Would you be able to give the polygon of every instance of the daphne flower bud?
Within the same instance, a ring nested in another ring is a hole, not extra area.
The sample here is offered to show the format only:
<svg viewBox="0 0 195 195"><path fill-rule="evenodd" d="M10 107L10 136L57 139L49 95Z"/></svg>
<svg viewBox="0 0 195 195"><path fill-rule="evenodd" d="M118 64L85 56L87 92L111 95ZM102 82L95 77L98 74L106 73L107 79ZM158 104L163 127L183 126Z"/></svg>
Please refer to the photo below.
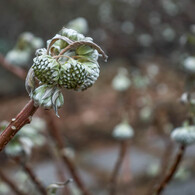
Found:
<svg viewBox="0 0 195 195"><path fill-rule="evenodd" d="M72 20L67 24L67 28L70 28L75 30L80 33L85 34L88 32L88 24L85 18L79 17L80 18L75 18L77 19Z"/></svg>
<svg viewBox="0 0 195 195"><path fill-rule="evenodd" d="M190 56L188 57L184 60L183 65L184 68L188 73L193 74L195 73L195 57L194 56Z"/></svg>
<svg viewBox="0 0 195 195"><path fill-rule="evenodd" d="M60 32L60 34L55 35L52 39L47 42L48 47L47 49L43 48L36 51L36 56L33 60L33 64L30 70L26 80L26 88L30 96L34 101L35 105L44 107L46 109L54 108L57 116L57 109L63 105L63 96L60 90L61 88L72 89L78 91L82 91L92 86L95 82L99 76L100 71L99 69L99 65L97 61L99 56L103 56L105 60L108 59L106 55L100 47L93 42L92 38L85 36L75 31L75 30L63 28ZM36 89L36 78L39 82L40 87L39 85Z"/></svg>
<svg viewBox="0 0 195 195"><path fill-rule="evenodd" d="M117 75L116 75L112 81L112 86L115 90L120 91L124 91L128 89L130 87L131 83L131 82L127 75L128 75L127 69L125 68L120 68L118 71Z"/></svg>
<svg viewBox="0 0 195 195"><path fill-rule="evenodd" d="M172 140L176 141L176 142L181 144L188 145L195 143L195 126L185 126L183 127L179 127L173 130L173 133L172 131L171 136Z"/></svg>
<svg viewBox="0 0 195 195"><path fill-rule="evenodd" d="M57 116L59 117L58 114L58 108L60 108L64 103L64 101L62 93L59 88L55 87L49 86L46 84L44 84L35 89L35 90L32 97L34 101L35 105L40 106L41 106L46 109L49 109L54 108L55 111Z"/></svg>
<svg viewBox="0 0 195 195"><path fill-rule="evenodd" d="M134 131L132 127L126 122L125 121L121 123L117 125L116 125L112 133L112 136L117 139L120 140L126 140L132 138L134 135Z"/></svg>

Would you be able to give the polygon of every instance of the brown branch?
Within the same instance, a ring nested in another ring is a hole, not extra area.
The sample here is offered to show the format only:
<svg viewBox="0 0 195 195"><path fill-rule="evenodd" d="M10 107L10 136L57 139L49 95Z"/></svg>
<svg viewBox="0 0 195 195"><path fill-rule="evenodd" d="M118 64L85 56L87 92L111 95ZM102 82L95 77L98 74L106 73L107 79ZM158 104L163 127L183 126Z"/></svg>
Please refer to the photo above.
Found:
<svg viewBox="0 0 195 195"><path fill-rule="evenodd" d="M59 152L61 151L60 156L61 156L64 163L66 165L78 187L79 187L83 194L84 195L91 195L91 193L86 189L84 184L81 179L75 166L71 160L64 154L62 152L64 148L65 147L64 142L60 133L59 129L56 124L52 117L53 117L49 111L47 111L46 114L47 120L49 124L48 123L50 133L55 142Z"/></svg>
<svg viewBox="0 0 195 195"><path fill-rule="evenodd" d="M57 147L56 149L55 144L53 138L50 136L49 135L48 131L47 131L45 136L48 140L47 145L49 148L50 153L54 162L56 169L56 176L58 177L59 181L63 182L67 181L67 179L64 172L64 167L62 163L62 161L59 155L58 154ZM61 190L63 190L63 194L70 195L70 192L68 188L66 187ZM48 122L49 118L46 120L47 124L49 124ZM48 126L47 128L49 129L52 127ZM53 118L50 119L53 120ZM48 130L50 131L51 131L53 130ZM45 115L45 112L44 113Z"/></svg>
<svg viewBox="0 0 195 195"><path fill-rule="evenodd" d="M174 161L172 166L171 167L169 171L165 176L163 180L161 182L156 188L155 186L154 193L156 195L160 195L161 193L167 185L171 180L176 172L177 169L183 157L185 150L186 146L185 145L181 145L177 154Z"/></svg>
<svg viewBox="0 0 195 195"><path fill-rule="evenodd" d="M35 107L34 104L33 100L30 100L26 105L14 119L13 117L11 121L5 130L0 134L0 150L1 152L8 143L15 135L25 124L30 123L31 119L31 118L38 108L39 107Z"/></svg>
<svg viewBox="0 0 195 195"><path fill-rule="evenodd" d="M151 195L154 189L155 184L159 181L160 183L162 176L162 174L163 176L165 172L166 174L167 168L168 170L170 160L173 152L173 141L172 143L170 139L165 139L165 149L162 156L160 166L161 168L157 176L154 177L150 185L148 186L150 186L148 192L147 191L146 195ZM168 148L170 149L167 149Z"/></svg>
<svg viewBox="0 0 195 195"><path fill-rule="evenodd" d="M26 71L21 68L14 66L6 61L3 55L1 53L0 55L0 63L2 66L3 67L7 70L15 75L20 78L20 79L25 80L27 73Z"/></svg>
<svg viewBox="0 0 195 195"><path fill-rule="evenodd" d="M120 147L119 155L112 173L110 181L110 195L114 195L116 194L117 182L119 172L123 161L127 150L127 143L126 141L122 141Z"/></svg>
<svg viewBox="0 0 195 195"><path fill-rule="evenodd" d="M47 195L47 192L45 188L39 179L37 178L32 169L28 164L20 160L22 159L19 158L14 158L15 162L21 165L26 174L28 174L28 175L31 179L34 184L41 193L41 194L46 195Z"/></svg>
<svg viewBox="0 0 195 195"><path fill-rule="evenodd" d="M15 194L20 195L27 195L27 194L20 190L16 184L12 181L0 170L0 178L11 188L14 193L15 191Z"/></svg>

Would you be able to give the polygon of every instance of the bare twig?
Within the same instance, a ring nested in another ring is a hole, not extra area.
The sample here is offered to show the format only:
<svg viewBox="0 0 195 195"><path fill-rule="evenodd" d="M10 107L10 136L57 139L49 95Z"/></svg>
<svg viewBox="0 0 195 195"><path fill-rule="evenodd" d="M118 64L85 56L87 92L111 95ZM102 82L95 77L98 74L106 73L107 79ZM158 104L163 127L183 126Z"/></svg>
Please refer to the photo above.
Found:
<svg viewBox="0 0 195 195"><path fill-rule="evenodd" d="M165 176L163 180L161 182L156 188L155 186L154 193L152 194L158 195L162 194L161 193L169 182L170 182L174 175L183 157L185 150L186 146L184 145L180 145L179 151L178 152L176 156L172 166L171 167L169 171Z"/></svg>
<svg viewBox="0 0 195 195"><path fill-rule="evenodd" d="M74 49L78 47L83 45L87 45L95 49L99 52L99 55L100 53L106 62L108 57L103 50L96 44L90 41L76 41L74 42L73 42L63 49L61 51L59 55L59 56L62 55L69 50Z"/></svg>
<svg viewBox="0 0 195 195"><path fill-rule="evenodd" d="M7 70L23 80L27 77L26 76L27 72L21 68L14 66L7 62L2 54L0 54L0 62L1 66L5 68Z"/></svg>
<svg viewBox="0 0 195 195"><path fill-rule="evenodd" d="M173 153L173 146L174 146L170 139L166 140L165 141L165 148L162 158L161 165L161 169L159 175L160 176L162 176L166 171L168 169L170 160ZM168 148L170 149L167 149Z"/></svg>
<svg viewBox="0 0 195 195"><path fill-rule="evenodd" d="M64 165L63 167L61 156L58 155L58 151L56 147L55 148L55 144L53 138L54 137L49 136L49 134L47 130L46 135L48 140L47 144L52 157L55 164L56 170L56 175L61 182L63 181L67 181L67 179L64 172ZM70 192L68 188L66 187L62 188L63 194L70 195ZM53 118L47 118L47 124L48 124L48 120L53 120ZM48 125L49 126L46 128L50 129L49 132L52 131L51 127ZM45 112L44 113L45 115Z"/></svg>
<svg viewBox="0 0 195 195"><path fill-rule="evenodd" d="M91 193L86 189L84 184L81 179L75 166L71 160L64 154L61 152L61 154L60 154L65 165L66 165L78 187L79 187L83 194L84 195L90 195ZM59 151L63 151L64 147L64 142L60 133L59 128L58 128L56 123L55 120L53 120L50 112L48 111L47 110L46 115L48 119L49 120L47 120L49 124L48 125L52 128L49 128L51 136L52 136L54 140Z"/></svg>
<svg viewBox="0 0 195 195"><path fill-rule="evenodd" d="M37 178L32 169L27 163L23 162L18 158L13 159L19 164L21 165L24 170L27 175L28 173L28 175L31 179L34 184L41 193L41 194L46 195L47 195L47 192L45 188L39 179Z"/></svg>
<svg viewBox="0 0 195 195"><path fill-rule="evenodd" d="M31 119L31 118L38 108L39 107L35 107L34 104L33 100L30 100L26 105L14 119L13 117L11 121L5 130L0 134L0 151L4 150L3 149L7 144L15 135L22 127L28 123L30 123Z"/></svg>
<svg viewBox="0 0 195 195"><path fill-rule="evenodd" d="M160 183L162 176L162 174L163 176L165 172L166 174L167 168L168 170L170 160L173 152L173 144L170 139L165 139L165 149L162 156L160 166L161 167L160 171L156 177L154 177L150 185L149 183L149 186L151 186L147 189L149 189L147 193L145 194L147 195L151 195L154 190L154 188L155 184L159 181ZM169 148L168 150L166 149Z"/></svg>
<svg viewBox="0 0 195 195"><path fill-rule="evenodd" d="M14 182L12 182L0 169L0 178L11 188L13 192L15 192L16 195L28 195L26 193L22 192Z"/></svg>
<svg viewBox="0 0 195 195"><path fill-rule="evenodd" d="M127 143L126 141L122 141L120 147L119 155L112 173L110 181L110 195L114 195L116 194L117 184L117 179L120 169L126 153L127 149Z"/></svg>

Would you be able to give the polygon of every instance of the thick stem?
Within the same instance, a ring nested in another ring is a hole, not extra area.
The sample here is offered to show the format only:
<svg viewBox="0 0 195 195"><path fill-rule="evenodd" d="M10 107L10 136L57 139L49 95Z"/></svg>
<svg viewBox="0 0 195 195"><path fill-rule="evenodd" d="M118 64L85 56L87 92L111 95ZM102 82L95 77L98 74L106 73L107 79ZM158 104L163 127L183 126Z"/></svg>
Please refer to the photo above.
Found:
<svg viewBox="0 0 195 195"><path fill-rule="evenodd" d="M54 139L57 146L59 152L61 152L60 154L63 161L65 165L66 165L78 187L79 187L83 194L84 195L91 195L89 191L86 189L84 184L78 173L78 171L77 169L71 160L64 154L62 152L64 148L65 147L64 142L61 135L56 123L55 124L55 120L52 119L52 116L50 112L49 111L45 112L47 113L46 115L48 119L47 121L48 121L50 128L49 127L50 133L51 135L53 139Z"/></svg>
<svg viewBox="0 0 195 195"><path fill-rule="evenodd" d="M30 100L26 105L14 119L13 117L11 121L5 130L0 134L0 150L1 152L8 143L22 127L28 123L30 123L31 119L31 118L38 108L39 107L35 107L34 104L33 100Z"/></svg>
<svg viewBox="0 0 195 195"><path fill-rule="evenodd" d="M13 192L15 192L16 195L27 195L27 194L21 191L16 184L12 181L0 170L0 178L11 188Z"/></svg>
<svg viewBox="0 0 195 195"><path fill-rule="evenodd" d="M154 194L156 195L160 195L169 182L170 182L174 175L183 157L185 150L186 146L185 145L181 145L177 154L174 161L172 166L171 167L169 171L165 176L161 183L154 189Z"/></svg>
<svg viewBox="0 0 195 195"><path fill-rule="evenodd" d="M17 67L12 65L6 61L2 54L0 54L0 63L2 66L3 67L7 70L12 73L18 77L23 80L25 80L27 73L26 71L21 68Z"/></svg>
<svg viewBox="0 0 195 195"><path fill-rule="evenodd" d="M123 161L127 150L127 143L126 141L122 141L120 147L119 155L113 170L113 172L111 176L110 183L110 195L114 195L116 194L117 184L118 175Z"/></svg>

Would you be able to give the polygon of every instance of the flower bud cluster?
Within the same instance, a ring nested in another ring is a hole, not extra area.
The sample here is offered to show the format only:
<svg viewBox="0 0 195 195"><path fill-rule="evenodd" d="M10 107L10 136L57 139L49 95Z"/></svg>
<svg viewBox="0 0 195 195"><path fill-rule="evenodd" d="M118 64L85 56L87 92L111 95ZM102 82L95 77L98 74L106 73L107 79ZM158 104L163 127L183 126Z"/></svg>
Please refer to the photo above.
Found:
<svg viewBox="0 0 195 195"><path fill-rule="evenodd" d="M95 82L99 76L100 71L99 69L99 65L97 61L100 54L106 59L107 57L101 48L94 43L91 37L86 37L72 29L63 28L59 34L55 35L52 39L47 41L47 49L43 48L36 51L36 56L33 60L33 65L32 65L30 74L28 74L26 81L26 87L29 94L34 101L36 105L44 107L45 109L49 109L53 107L57 115L57 109L63 105L63 96L60 90L61 88L72 89L78 91L82 91L92 86ZM35 85L34 79L32 77L38 80L40 86L37 88L31 85Z"/></svg>

